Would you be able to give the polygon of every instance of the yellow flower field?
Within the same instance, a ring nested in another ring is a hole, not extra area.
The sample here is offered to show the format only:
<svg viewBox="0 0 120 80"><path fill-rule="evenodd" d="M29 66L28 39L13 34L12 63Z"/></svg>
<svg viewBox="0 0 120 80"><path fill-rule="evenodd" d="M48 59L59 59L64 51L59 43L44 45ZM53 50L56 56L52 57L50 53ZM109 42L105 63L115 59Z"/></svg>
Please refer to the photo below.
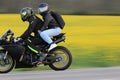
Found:
<svg viewBox="0 0 120 80"><path fill-rule="evenodd" d="M78 44L84 46L84 45L103 46L107 47L120 46L119 43L120 45L120 17L118 16L65 16L65 19L67 23L65 30L66 33L67 31L67 35L68 33L70 38L69 38L71 43L73 44L77 44L78 46Z"/></svg>
<svg viewBox="0 0 120 80"><path fill-rule="evenodd" d="M64 15L63 18L65 19L66 25L63 31L64 32L66 33L66 42L61 44L64 45L70 49L73 55L74 61L73 59L73 64L77 66L77 65L80 66L80 65L85 66L107 66L110 64L111 65L120 65L120 64L118 64L120 60L119 61L120 53L120 16L88 16L70 15ZM22 22L20 18L20 15L16 14L0 14L0 37L7 29L11 29L14 32L16 37L21 35L25 30L27 28L28 24L27 22ZM78 64L76 61L76 60L81 60ZM104 63L104 65L101 64ZM38 16L40 17L39 14ZM100 61L103 60L105 61ZM109 63L112 62L111 64ZM108 65L106 65L107 63ZM102 65L99 65L100 64Z"/></svg>
<svg viewBox="0 0 120 80"><path fill-rule="evenodd" d="M66 20L66 25L63 31L67 33L67 41L71 43L71 44L82 45L82 46L87 45L91 45L96 46L94 45L103 46L111 47L114 46L120 46L119 43L120 45L120 17L118 16L66 16L68 15L64 16L65 22ZM28 25L28 23L26 22L22 22L20 16L17 14L1 14L0 17L0 31L1 29L0 35L8 29L10 29L14 31L15 32L15 36L19 36L24 32Z"/></svg>

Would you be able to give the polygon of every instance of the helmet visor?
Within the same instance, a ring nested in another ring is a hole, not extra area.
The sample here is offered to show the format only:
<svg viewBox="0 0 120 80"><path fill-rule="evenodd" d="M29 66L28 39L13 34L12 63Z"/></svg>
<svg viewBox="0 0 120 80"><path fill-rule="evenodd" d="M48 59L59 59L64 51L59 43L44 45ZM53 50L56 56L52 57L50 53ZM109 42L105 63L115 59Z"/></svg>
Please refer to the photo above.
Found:
<svg viewBox="0 0 120 80"><path fill-rule="evenodd" d="M21 17L22 20L25 21L27 17L27 12L25 10L21 10L23 11L20 11Z"/></svg>
<svg viewBox="0 0 120 80"><path fill-rule="evenodd" d="M26 16L27 12L25 11L21 11L21 16Z"/></svg>
<svg viewBox="0 0 120 80"><path fill-rule="evenodd" d="M38 13L42 13L48 10L48 6L44 7L42 7L38 8Z"/></svg>

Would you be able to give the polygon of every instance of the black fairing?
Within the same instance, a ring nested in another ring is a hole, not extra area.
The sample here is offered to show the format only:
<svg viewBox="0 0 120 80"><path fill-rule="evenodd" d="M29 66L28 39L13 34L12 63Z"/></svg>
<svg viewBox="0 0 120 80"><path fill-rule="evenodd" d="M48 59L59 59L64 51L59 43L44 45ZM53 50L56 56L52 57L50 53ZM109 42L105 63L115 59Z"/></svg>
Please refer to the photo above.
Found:
<svg viewBox="0 0 120 80"><path fill-rule="evenodd" d="M23 53L24 55L25 48L23 46L15 44L12 44L8 45L2 45L3 48L7 51L8 51L8 52L14 59L18 61L20 58Z"/></svg>

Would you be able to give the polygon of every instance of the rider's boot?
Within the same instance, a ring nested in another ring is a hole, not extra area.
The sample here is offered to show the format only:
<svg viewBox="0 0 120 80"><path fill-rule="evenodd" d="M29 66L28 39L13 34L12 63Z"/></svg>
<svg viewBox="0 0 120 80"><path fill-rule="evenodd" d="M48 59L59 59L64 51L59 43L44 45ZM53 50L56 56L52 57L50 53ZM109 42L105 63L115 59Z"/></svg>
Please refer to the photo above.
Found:
<svg viewBox="0 0 120 80"><path fill-rule="evenodd" d="M57 45L54 43L52 43L49 48L48 51L49 51L56 47Z"/></svg>

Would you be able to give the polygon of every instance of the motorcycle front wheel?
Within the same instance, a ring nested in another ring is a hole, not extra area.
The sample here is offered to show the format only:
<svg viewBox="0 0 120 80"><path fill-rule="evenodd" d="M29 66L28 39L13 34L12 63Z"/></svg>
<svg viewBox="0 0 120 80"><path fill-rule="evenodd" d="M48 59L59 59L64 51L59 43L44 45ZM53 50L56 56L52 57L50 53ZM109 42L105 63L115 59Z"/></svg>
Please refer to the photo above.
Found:
<svg viewBox="0 0 120 80"><path fill-rule="evenodd" d="M51 56L56 56L57 57L56 61L50 64L49 65L50 68L57 71L60 70L65 70L69 68L72 62L72 56L70 51L66 48L62 46L57 46L57 47L50 51Z"/></svg>
<svg viewBox="0 0 120 80"><path fill-rule="evenodd" d="M15 66L15 60L9 55L9 53L8 54L6 53L6 51L0 51L0 73L7 73L10 72L14 67ZM7 55L6 55L7 54Z"/></svg>

